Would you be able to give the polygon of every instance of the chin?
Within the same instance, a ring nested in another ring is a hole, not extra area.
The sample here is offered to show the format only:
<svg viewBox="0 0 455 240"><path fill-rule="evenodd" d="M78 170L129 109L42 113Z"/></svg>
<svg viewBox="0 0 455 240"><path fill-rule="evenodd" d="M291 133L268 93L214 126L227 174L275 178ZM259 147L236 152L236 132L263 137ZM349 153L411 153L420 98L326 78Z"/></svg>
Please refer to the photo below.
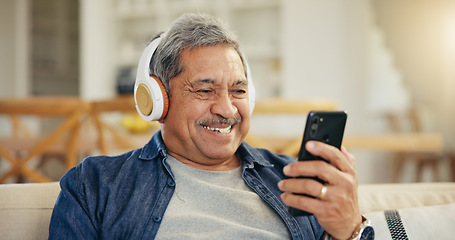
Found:
<svg viewBox="0 0 455 240"><path fill-rule="evenodd" d="M224 160L232 158L235 154L238 148L238 146L231 146L233 147L225 148L219 148L214 151L210 151L212 150L205 151L205 154L204 154L207 158L217 160L217 159L222 160Z"/></svg>

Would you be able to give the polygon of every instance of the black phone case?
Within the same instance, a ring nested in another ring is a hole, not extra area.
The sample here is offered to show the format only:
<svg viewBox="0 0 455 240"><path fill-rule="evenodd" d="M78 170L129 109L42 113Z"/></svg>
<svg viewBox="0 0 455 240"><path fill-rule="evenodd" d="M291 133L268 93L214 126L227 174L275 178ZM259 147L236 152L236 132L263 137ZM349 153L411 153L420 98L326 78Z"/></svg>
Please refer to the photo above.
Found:
<svg viewBox="0 0 455 240"><path fill-rule="evenodd" d="M303 136L302 144L299 152L298 159L299 161L314 160L321 160L325 161L324 159L318 156L314 156L305 149L306 142L312 140L321 141L340 149L342 143L347 117L346 111L311 111L308 115ZM311 213L290 207L289 212L294 216L304 216L313 215ZM324 184L325 182L318 178L308 177L318 181Z"/></svg>

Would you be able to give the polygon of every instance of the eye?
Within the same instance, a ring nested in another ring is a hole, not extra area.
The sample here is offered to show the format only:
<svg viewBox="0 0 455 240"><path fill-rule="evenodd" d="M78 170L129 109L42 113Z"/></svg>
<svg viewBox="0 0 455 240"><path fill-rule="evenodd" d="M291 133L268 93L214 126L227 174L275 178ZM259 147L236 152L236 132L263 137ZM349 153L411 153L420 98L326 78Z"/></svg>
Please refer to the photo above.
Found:
<svg viewBox="0 0 455 240"><path fill-rule="evenodd" d="M197 90L196 92L202 94L208 94L214 91L210 90L211 89L199 89L201 90Z"/></svg>
<svg viewBox="0 0 455 240"><path fill-rule="evenodd" d="M205 89L198 89L193 92L199 97L197 98L204 99L208 99L213 95L214 91L213 89L207 89L203 88Z"/></svg>
<svg viewBox="0 0 455 240"><path fill-rule="evenodd" d="M231 95L232 94L237 97L241 97L246 96L247 91L244 89L235 89L231 91Z"/></svg>

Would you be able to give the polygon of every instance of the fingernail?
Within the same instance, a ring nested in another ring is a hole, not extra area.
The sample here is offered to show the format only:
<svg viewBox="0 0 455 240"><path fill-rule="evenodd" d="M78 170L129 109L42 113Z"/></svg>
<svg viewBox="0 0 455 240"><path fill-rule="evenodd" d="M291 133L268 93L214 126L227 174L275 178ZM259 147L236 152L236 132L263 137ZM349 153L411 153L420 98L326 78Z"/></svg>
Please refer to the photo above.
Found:
<svg viewBox="0 0 455 240"><path fill-rule="evenodd" d="M278 188L281 189L283 185L282 181L278 182Z"/></svg>
<svg viewBox="0 0 455 240"><path fill-rule="evenodd" d="M311 150L314 149L315 145L314 142L310 141L308 143L307 141L306 148L307 150Z"/></svg>
<svg viewBox="0 0 455 240"><path fill-rule="evenodd" d="M288 175L289 174L290 168L289 166L285 166L283 169L283 173L286 175Z"/></svg>

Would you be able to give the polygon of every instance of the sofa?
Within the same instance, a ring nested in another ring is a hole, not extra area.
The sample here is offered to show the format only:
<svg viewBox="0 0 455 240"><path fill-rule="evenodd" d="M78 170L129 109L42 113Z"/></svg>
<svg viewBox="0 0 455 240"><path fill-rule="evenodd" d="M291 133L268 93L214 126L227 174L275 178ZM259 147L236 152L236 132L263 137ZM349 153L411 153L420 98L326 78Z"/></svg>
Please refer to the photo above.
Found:
<svg viewBox="0 0 455 240"><path fill-rule="evenodd" d="M365 216L371 220L376 232L376 239L392 239L384 214L385 210L397 210L401 217L404 228L409 239L454 239L455 233L455 183L408 183L406 184L376 184L360 185L358 190L360 210ZM49 222L53 207L60 190L58 182L45 183L9 184L0 185L0 239L9 240L47 239Z"/></svg>

